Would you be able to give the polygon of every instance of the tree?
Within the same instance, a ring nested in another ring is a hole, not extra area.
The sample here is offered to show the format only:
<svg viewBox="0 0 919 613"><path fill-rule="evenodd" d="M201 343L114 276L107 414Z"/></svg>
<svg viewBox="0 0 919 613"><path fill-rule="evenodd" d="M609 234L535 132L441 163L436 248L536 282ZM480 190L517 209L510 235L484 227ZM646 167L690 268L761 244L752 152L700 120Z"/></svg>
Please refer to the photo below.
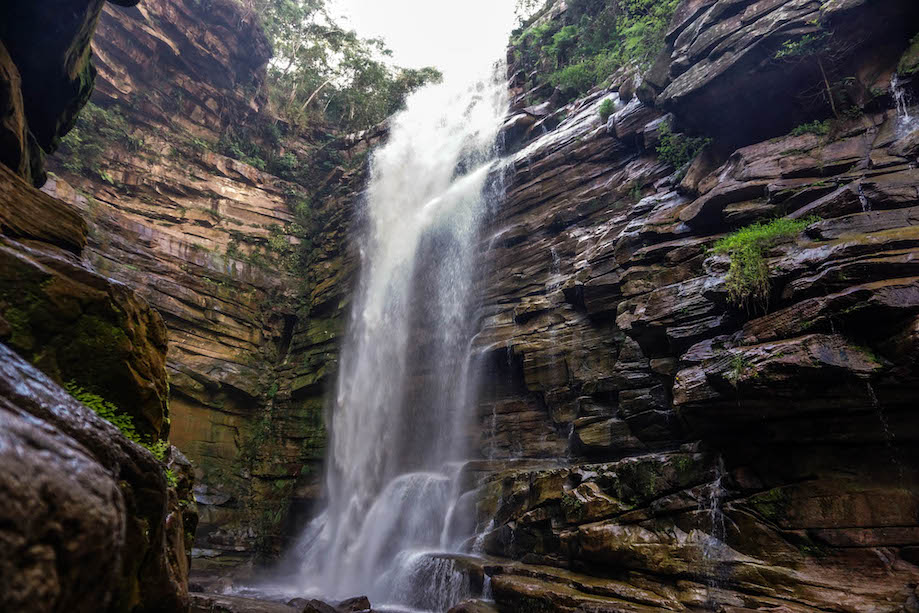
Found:
<svg viewBox="0 0 919 613"><path fill-rule="evenodd" d="M820 82L817 90L827 101L834 116L840 118L840 114L836 88L831 80L831 74L855 48L854 44L834 39L832 32L823 29L819 21L809 22L814 31L803 35L799 38L784 41L774 56L776 60L786 63L797 64L809 62L814 62L819 72L819 78Z"/></svg>
<svg viewBox="0 0 919 613"><path fill-rule="evenodd" d="M380 39L364 39L337 23L328 10L328 0L253 0L253 8L261 15L267 35L274 49L274 56L269 66L268 83L269 98L278 113L293 124L303 124L311 120L327 121L345 129L361 129L377 123L399 108L407 94L425 84L440 79L440 74L436 69L406 70L391 66L386 60L392 55Z"/></svg>

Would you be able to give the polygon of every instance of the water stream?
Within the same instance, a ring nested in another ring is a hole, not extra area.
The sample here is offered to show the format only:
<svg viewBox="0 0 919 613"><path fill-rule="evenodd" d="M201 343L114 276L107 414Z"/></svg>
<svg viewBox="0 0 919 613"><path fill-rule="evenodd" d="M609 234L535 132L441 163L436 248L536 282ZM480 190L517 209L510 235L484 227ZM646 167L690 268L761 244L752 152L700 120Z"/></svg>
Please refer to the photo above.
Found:
<svg viewBox="0 0 919 613"><path fill-rule="evenodd" d="M331 416L326 484L327 509L307 527L296 549L296 592L332 600L367 594L376 606L442 611L469 594L469 581L442 552L454 552L472 536L457 508L461 494L457 480L467 452L463 445L474 403L470 345L476 322L473 286L479 268L479 229L490 204L498 198L496 141L508 107L503 65L496 65L478 81L447 81L411 95L406 109L391 120L389 139L373 156L366 200L366 230L361 240L361 275L347 339L342 352L339 378Z"/></svg>
<svg viewBox="0 0 919 613"><path fill-rule="evenodd" d="M890 90L895 103L898 117L897 131L899 137L904 136L911 131L916 128L919 123L919 117L911 115L911 105L912 101L903 82L898 74L894 73L890 86Z"/></svg>

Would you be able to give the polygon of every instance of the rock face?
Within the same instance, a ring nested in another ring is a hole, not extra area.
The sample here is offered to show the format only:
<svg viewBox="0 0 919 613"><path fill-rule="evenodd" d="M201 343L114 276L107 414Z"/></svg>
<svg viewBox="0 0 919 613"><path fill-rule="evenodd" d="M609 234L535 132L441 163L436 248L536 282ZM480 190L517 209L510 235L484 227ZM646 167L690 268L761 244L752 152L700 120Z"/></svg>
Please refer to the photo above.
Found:
<svg viewBox="0 0 919 613"><path fill-rule="evenodd" d="M917 125L895 110L888 86L896 66L908 64L917 8L912 2L687 2L677 9L666 50L629 103L611 91L599 91L552 115L561 121L549 130L517 131L506 197L490 231L492 272L482 281L484 331L477 337L484 373L478 445L487 461L472 468L483 477L476 514L487 552L506 559L486 567L500 611L916 611L919 543L915 401L919 279L914 268L919 200ZM807 76L770 64L777 50L821 26L839 50L833 65L866 95L840 120L827 105L791 107ZM740 228L779 217L800 221L794 230L760 245L766 290L761 299L738 306L733 294L739 263L711 246ZM659 124L667 114L672 125L713 136L712 145L680 172L658 159ZM607 124L598 115L604 98L617 104ZM788 131L819 113L822 128Z"/></svg>
<svg viewBox="0 0 919 613"><path fill-rule="evenodd" d="M80 258L87 241L85 220L72 207L32 187L26 180L40 177L38 146L49 148L83 104L85 80L92 73L87 50L101 3L50 3L5 8L0 35L0 162L0 334L0 486L5 504L0 512L0 609L7 611L183 611L188 609L187 589L190 551L196 521L191 472L179 452L168 448L167 386L165 364L166 330L161 317L131 290L96 273ZM50 87L56 95L36 108L29 88ZM49 34L41 26L57 25L45 54L27 45ZM66 392L62 385L120 425L120 430ZM163 453L168 465L129 437ZM65 14L52 24L52 6Z"/></svg>
<svg viewBox="0 0 919 613"><path fill-rule="evenodd" d="M95 71L91 61L90 45L98 17L106 0L41 0L27 3L8 2L0 10L0 37L4 48L0 53L0 63L5 81L15 85L16 92L14 105L0 101L0 113L14 120L3 126L3 163L39 185L45 181L41 166L42 150L50 152L56 149L59 140L72 126L80 109L84 106L92 91ZM127 6L136 4L138 0L116 0L116 4ZM5 92L0 92L0 99L8 97ZM10 74L9 62L15 65Z"/></svg>
<svg viewBox="0 0 919 613"><path fill-rule="evenodd" d="M89 221L87 259L96 270L132 288L162 314L169 333L168 369L170 384L171 438L195 466L200 515L198 569L240 565L257 553L272 553L292 533L318 496L325 435L322 416L326 389L333 378L355 256L344 247L354 189L360 186L360 159L367 146L362 138L338 139L321 132L300 137L265 112L260 90L271 51L257 17L233 0L199 3L181 0L148 0L134 8L104 7L93 46L98 75L92 101L103 125L122 136L105 140L90 159L68 142L48 164L54 172L44 191L75 206ZM235 146L257 146L274 154L272 160L226 156ZM297 206L310 208L310 228L294 215ZM314 173L305 182L301 168Z"/></svg>
<svg viewBox="0 0 919 613"><path fill-rule="evenodd" d="M117 429L77 401L47 377L4 346L0 344L0 421L3 425L0 441L0 461L4 468L0 482L6 503L2 512L4 554L0 560L0 603L5 611L181 611L187 609L187 563L184 550L185 524L173 490L168 489L160 463L146 450L124 438Z"/></svg>
<svg viewBox="0 0 919 613"><path fill-rule="evenodd" d="M642 99L647 103L656 96L656 105L674 112L692 129L716 137L722 146L750 144L785 132L824 113L826 102L820 89L834 88L838 97L847 97L863 105L886 89L890 68L895 67L914 31L919 9L913 4L899 0L815 2L811 0L740 2L706 0L683 3L676 13L667 36L669 47L644 78Z"/></svg>
<svg viewBox="0 0 919 613"><path fill-rule="evenodd" d="M500 611L919 611L919 482L915 407L919 305L915 252L919 222L919 133L886 91L897 66L906 77L915 65L916 4L900 1L687 0L677 9L665 52L639 84L630 75L619 91L598 91L558 112L546 106L520 110L506 125L511 158L506 197L487 232L489 269L482 280L483 329L475 341L484 375L474 439L483 460L469 466L479 494L474 513L490 558L482 563ZM155 315L119 300L121 286L85 280L77 253L100 272L134 289L162 313L169 332L172 436L197 467L202 521L199 568L247 562L260 547L275 550L316 498L324 440L323 399L333 375L356 256L345 246L357 209L360 157L370 138L294 137L266 116L256 93L269 54L254 17L229 0L213 1L207 11L180 0L149 0L135 9L106 8L99 25L97 107L120 113L122 135L79 172L58 159L46 194L15 198L25 215L0 210L9 261L28 261L38 297L58 318L87 311L117 326L129 339L116 361L138 371L144 417L161 397L142 339L157 351ZM29 440L51 459L84 467L87 476L73 492L73 513L112 491L114 465L67 442L50 450L53 431L30 431L16 414L8 419L10 446ZM739 228L778 217L801 223L754 248L759 293L737 306L739 255L710 248ZM240 126L303 166L329 165L320 181L304 182L263 160L227 158L221 137ZM13 142L9 165L25 177L31 156L23 100L0 89L3 142ZM656 155L664 124L714 139L689 166L677 170ZM797 95L819 83L821 65L847 86L848 111L828 123L790 131L804 121L831 118L833 109ZM0 336L23 353L40 333L56 339L54 328L22 328L5 316ZM781 51L811 36L832 44L807 62L779 62ZM194 523L181 494L162 497L173 513L162 538L177 551L176 522ZM121 516L116 501L86 518L88 531L107 532ZM67 383L66 359L32 352L28 357ZM309 198L316 224L306 236L296 228L294 208ZM155 581L182 572L182 557L172 553L148 575ZM60 299L56 274L79 281L76 298ZM188 490L188 465L173 455L180 491ZM200 597L198 608L255 606ZM88 218L87 229L55 198L68 202ZM15 65L0 53L0 67L13 83ZM295 252L306 253L301 270L284 265ZM607 122L598 111L607 98L616 104ZM59 225L41 222L42 211L53 211ZM472 601L458 610L490 610Z"/></svg>

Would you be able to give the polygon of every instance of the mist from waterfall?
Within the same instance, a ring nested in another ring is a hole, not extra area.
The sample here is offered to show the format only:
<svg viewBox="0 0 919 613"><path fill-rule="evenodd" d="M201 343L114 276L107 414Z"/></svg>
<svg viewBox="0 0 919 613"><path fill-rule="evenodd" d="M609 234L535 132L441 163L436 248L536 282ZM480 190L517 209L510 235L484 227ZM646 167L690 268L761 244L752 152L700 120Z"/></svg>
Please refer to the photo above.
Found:
<svg viewBox="0 0 919 613"><path fill-rule="evenodd" d="M326 481L327 509L308 526L296 549L299 557L298 591L332 599L367 594L375 605L387 603L430 610L443 605L443 598L462 588L462 575L448 590L449 562L426 554L456 550L467 535L451 512L461 493L456 485L461 461L468 456L464 444L475 400L471 395L470 344L475 330L473 285L479 269L479 228L489 203L498 197L496 142L508 105L504 65L491 64L479 80L448 79L409 96L406 108L391 120L388 140L372 157L361 249L361 276L342 357L331 419ZM439 594L424 594L429 585Z"/></svg>

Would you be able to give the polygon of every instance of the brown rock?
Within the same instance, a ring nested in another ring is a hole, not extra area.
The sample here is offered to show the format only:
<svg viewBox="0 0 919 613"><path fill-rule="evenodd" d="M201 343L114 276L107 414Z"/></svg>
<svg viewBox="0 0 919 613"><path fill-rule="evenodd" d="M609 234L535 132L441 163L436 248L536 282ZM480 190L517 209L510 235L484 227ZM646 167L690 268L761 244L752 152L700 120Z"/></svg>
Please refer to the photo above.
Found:
<svg viewBox="0 0 919 613"><path fill-rule="evenodd" d="M211 594L191 593L191 613L212 613L216 611L227 613L299 613L299 609L280 603L237 597Z"/></svg>
<svg viewBox="0 0 919 613"><path fill-rule="evenodd" d="M0 532L0 607L5 611L56 611L63 607L73 611L96 611L107 608L119 595L116 588L120 584L125 544L124 539L125 503L115 477L96 461L81 445L46 422L33 418L9 398L0 397L0 490L4 503L0 516L4 527ZM16 359L5 352L2 359Z"/></svg>
<svg viewBox="0 0 919 613"><path fill-rule="evenodd" d="M29 436L42 451L32 458L34 447L23 447L25 439L18 439L8 461L55 473L52 478L23 480L10 495L21 499L26 506L7 506L6 511L29 521L5 535L17 548L2 548L0 563L7 581L24 587L1 591L3 595L16 599L37 596L42 600L38 611L58 610L63 606L88 611L99 610L100 603L111 601L140 612L179 611L187 609L187 577L169 561L184 555L184 549L170 552L171 543L167 535L175 528L184 533L181 517L168 517L168 495L162 465L146 450L126 439L116 428L98 416L4 346L0 344L0 403L7 414L28 422L27 430L10 421L10 431L19 437ZM28 539L36 539L33 561L25 563L6 556L29 551ZM31 567L57 570L27 577L16 578L16 573ZM57 488L56 505L48 506L44 487ZM56 440L61 441L54 452L46 447ZM47 523L34 524L35 517L47 517ZM41 469L33 462L48 462ZM53 515L59 509L65 516Z"/></svg>
<svg viewBox="0 0 919 613"><path fill-rule="evenodd" d="M21 79L18 70L6 50L5 46L0 41L0 163L31 183L31 154L29 136L21 92Z"/></svg>

